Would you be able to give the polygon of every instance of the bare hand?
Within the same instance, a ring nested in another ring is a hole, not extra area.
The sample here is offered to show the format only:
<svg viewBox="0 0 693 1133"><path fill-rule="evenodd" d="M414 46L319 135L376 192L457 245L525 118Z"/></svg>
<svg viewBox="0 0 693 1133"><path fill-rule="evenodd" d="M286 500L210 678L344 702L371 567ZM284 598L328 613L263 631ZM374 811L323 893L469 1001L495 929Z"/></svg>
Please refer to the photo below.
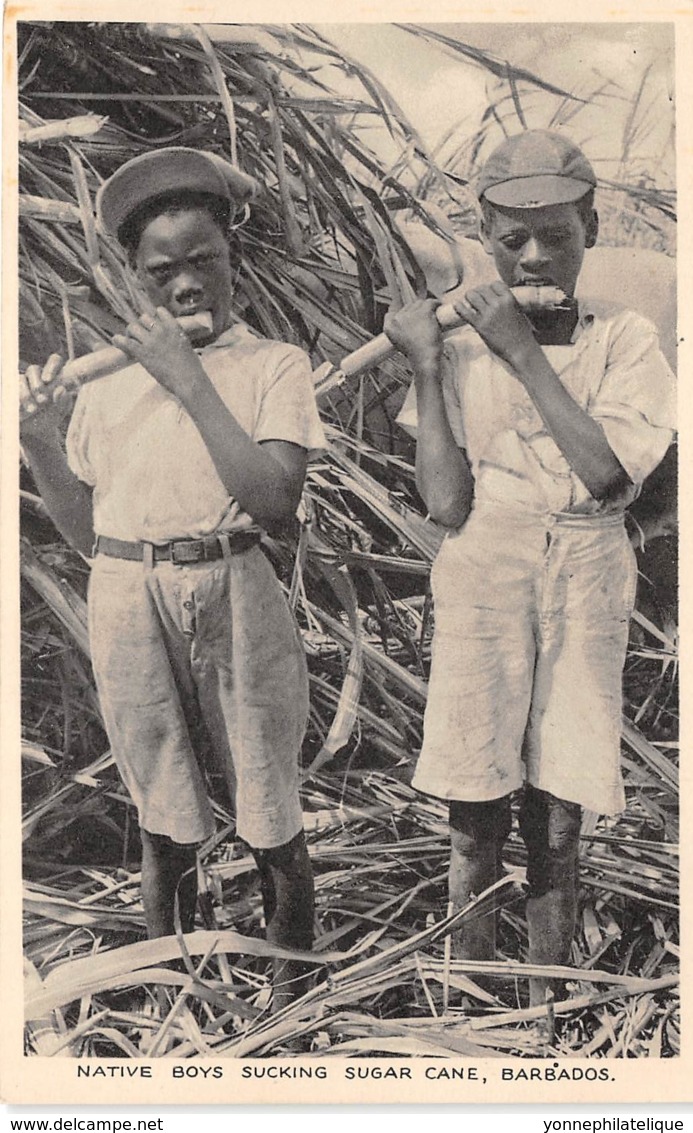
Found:
<svg viewBox="0 0 693 1133"><path fill-rule="evenodd" d="M524 362L535 350L540 350L536 341L531 324L515 299L510 289L500 280L490 284L468 291L463 299L457 300L454 305L459 314L480 336L492 352L514 368L520 361Z"/></svg>
<svg viewBox="0 0 693 1133"><path fill-rule="evenodd" d="M443 348L443 340L441 330L435 315L436 308L440 305L437 300L416 300L397 311L387 314L384 321L384 332L396 348L406 355L416 374L439 374Z"/></svg>
<svg viewBox="0 0 693 1133"><path fill-rule="evenodd" d="M22 440L29 441L33 439L52 439L58 436L58 427L72 401L69 391L59 378L64 363L60 355L52 354L42 368L37 365L30 365L24 374L20 375L19 395L22 414L20 425Z"/></svg>
<svg viewBox="0 0 693 1133"><path fill-rule="evenodd" d="M136 321L128 324L125 334L113 336L113 345L141 364L162 386L183 402L192 395L197 384L207 380L205 372L189 340L169 311L163 307L157 307L155 313L145 313Z"/></svg>

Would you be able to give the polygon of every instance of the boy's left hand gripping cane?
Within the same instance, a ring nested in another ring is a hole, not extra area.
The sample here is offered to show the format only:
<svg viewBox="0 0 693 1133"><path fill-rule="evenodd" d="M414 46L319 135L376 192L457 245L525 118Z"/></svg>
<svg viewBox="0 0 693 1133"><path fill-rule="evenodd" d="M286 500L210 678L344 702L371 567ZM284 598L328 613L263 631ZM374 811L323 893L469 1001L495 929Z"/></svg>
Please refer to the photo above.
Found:
<svg viewBox="0 0 693 1133"><path fill-rule="evenodd" d="M337 367L328 361L314 372L315 393L318 398L341 384L348 378L355 377L384 360L397 350L387 335L382 333L345 357ZM559 309L566 305L566 295L559 288L544 286L520 286L512 289L513 296L525 312ZM463 325L465 321L452 304L443 304L436 309L435 316L442 330L450 331Z"/></svg>
<svg viewBox="0 0 693 1133"><path fill-rule="evenodd" d="M54 383L46 384L41 388L41 393L50 395L54 386L72 390L86 383L111 374L133 364L132 359L123 352L112 345L68 361L57 374ZM185 334L194 343L196 338L202 334L207 335L212 331L212 317L210 312L202 311L191 315L179 317L176 321ZM29 396L20 400L20 420L23 421L40 411L41 407ZM51 400L49 395L47 405Z"/></svg>

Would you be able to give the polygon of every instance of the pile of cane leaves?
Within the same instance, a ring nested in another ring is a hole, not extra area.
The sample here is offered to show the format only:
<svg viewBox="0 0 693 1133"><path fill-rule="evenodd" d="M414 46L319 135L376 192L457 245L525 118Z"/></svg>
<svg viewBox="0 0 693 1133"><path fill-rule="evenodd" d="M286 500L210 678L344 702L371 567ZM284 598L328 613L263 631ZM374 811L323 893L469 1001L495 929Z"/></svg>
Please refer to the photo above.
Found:
<svg viewBox="0 0 693 1133"><path fill-rule="evenodd" d="M269 957L254 861L234 839L234 820L220 797L215 799L216 833L200 851L198 931L185 937L146 941L140 895L137 818L114 769L91 675L85 603L89 564L63 544L46 514L27 468L22 467L22 682L27 1053L55 1056L244 1057L311 1055L467 1057L545 1054L548 1040L531 1026L541 1012L527 1009L526 931L523 914L524 848L515 828L507 845L505 878L451 919L446 898L447 835L445 806L415 793L408 784L421 739L432 629L428 573L442 534L425 517L414 486L411 445L393 421L410 376L396 357L351 384L332 388L319 399L331 446L310 466L300 530L265 544L301 626L311 674L311 718L302 759L305 824L316 881L315 983L305 998L280 1014L270 1014ZM118 249L95 225L92 200L99 183L125 159L158 145L193 145L232 156L263 185L257 203L233 235L238 268L233 312L260 334L299 342L319 365L336 361L380 330L387 306L426 292L423 276L392 220L405 206L431 225L420 203L431 198L459 218L474 215L463 179L442 169L376 78L334 49L319 31L303 26L68 24L19 25L19 177L20 365L43 361L51 351L79 355L102 344L139 306L138 292ZM638 612L632 626L625 683L623 756L628 808L617 821L584 817L580 920L562 997L547 1012L551 1053L597 1057L670 1056L679 1052L677 843L678 839L677 650L675 614L667 601ZM493 905L501 911L498 961L475 965L451 960L450 929ZM571 96L504 62L502 75L515 105L526 89L565 101ZM618 188L655 225L668 196L630 197L627 184ZM497 60L477 50L473 62L497 76Z"/></svg>

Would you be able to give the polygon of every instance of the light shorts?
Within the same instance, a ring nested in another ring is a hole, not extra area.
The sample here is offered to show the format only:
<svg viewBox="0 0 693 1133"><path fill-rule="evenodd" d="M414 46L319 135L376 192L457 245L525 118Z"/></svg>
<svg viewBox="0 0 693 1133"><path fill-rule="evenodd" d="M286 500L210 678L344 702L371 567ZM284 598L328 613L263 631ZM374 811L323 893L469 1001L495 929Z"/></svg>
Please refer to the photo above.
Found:
<svg viewBox="0 0 693 1133"><path fill-rule="evenodd" d="M298 760L308 715L308 675L300 634L270 563L257 546L229 559L180 567L166 561L149 568L140 563L97 555L93 563L89 589L89 617L93 665L107 732L120 773L137 807L141 826L150 833L167 835L177 843L199 843L215 830L204 772L222 772L235 800L238 836L258 850L283 845L302 829Z"/></svg>
<svg viewBox="0 0 693 1133"><path fill-rule="evenodd" d="M446 538L432 569L435 627L423 746L412 786L444 800L487 801L505 796L528 782L535 787L599 813L616 814L626 806L620 764L622 677L638 570L621 515L600 516L519 514L485 503L475 508L461 531Z"/></svg>

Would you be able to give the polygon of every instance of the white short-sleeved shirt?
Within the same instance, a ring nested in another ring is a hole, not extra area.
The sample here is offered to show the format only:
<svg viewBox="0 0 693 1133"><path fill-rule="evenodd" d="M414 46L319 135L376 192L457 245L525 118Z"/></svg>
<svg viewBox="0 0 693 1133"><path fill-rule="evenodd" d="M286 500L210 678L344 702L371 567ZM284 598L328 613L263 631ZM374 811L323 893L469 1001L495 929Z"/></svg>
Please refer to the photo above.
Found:
<svg viewBox="0 0 693 1133"><path fill-rule="evenodd" d="M601 424L610 446L634 484L629 496L609 503L596 501L570 466L547 430L527 391L503 362L494 355L470 327L447 337L444 350L443 387L447 412L454 438L467 454L474 474L476 499L531 510L590 514L624 509L637 494L645 478L657 467L674 437L676 414L675 378L661 352L655 326L635 312L581 300L578 324L570 345L543 347L544 353L575 401ZM410 432L415 432L417 423L415 391L412 385L397 421Z"/></svg>
<svg viewBox="0 0 693 1133"><path fill-rule="evenodd" d="M219 477L197 427L178 401L138 363L80 389L67 436L67 460L77 476L92 487L95 533L125 540L160 542L253 528L253 521L229 495ZM310 362L305 352L293 345L256 338L244 327L236 325L198 353L206 372L232 415L253 440L286 440L313 452L327 445L315 401Z"/></svg>

